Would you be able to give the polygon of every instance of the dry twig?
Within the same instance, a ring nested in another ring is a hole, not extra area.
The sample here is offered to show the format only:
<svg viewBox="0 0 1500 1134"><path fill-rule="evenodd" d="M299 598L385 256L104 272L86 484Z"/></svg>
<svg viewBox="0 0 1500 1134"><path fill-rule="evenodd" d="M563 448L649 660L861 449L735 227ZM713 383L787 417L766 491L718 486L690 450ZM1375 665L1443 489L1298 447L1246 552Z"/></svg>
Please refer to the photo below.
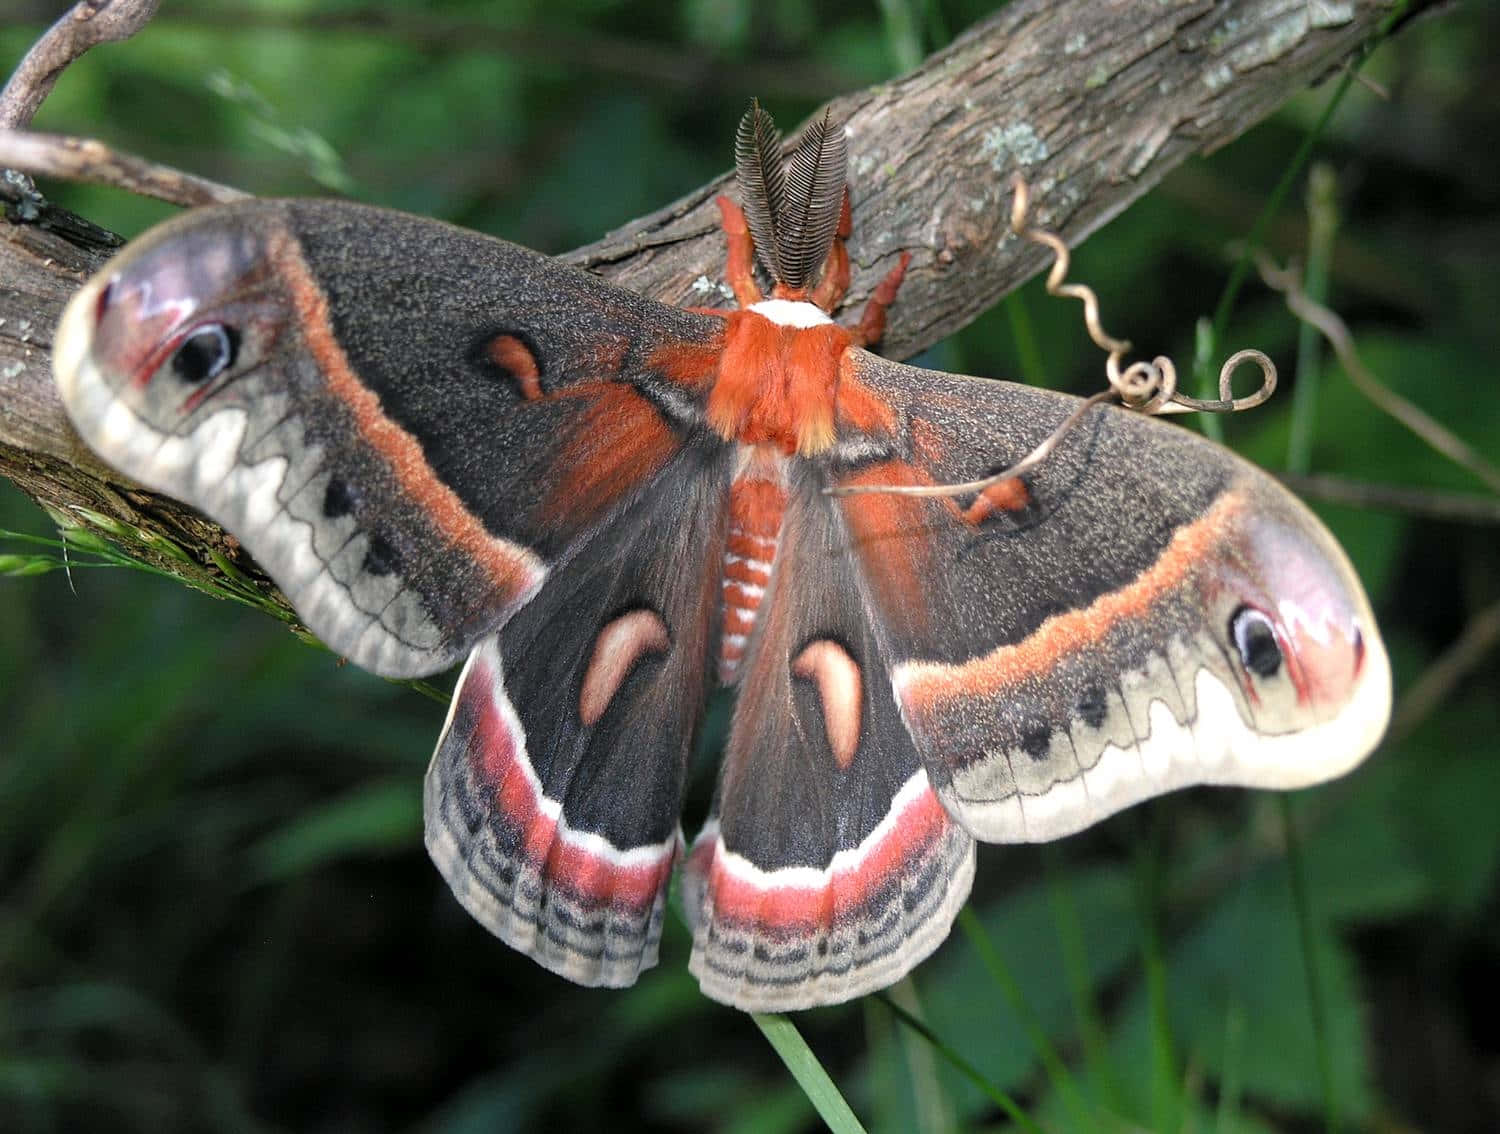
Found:
<svg viewBox="0 0 1500 1134"><path fill-rule="evenodd" d="M1460 636L1422 675L1405 693L1398 705L1387 734L1389 742L1398 742L1406 737L1448 699L1458 684L1500 645L1500 601L1477 613L1468 623Z"/></svg>
<svg viewBox="0 0 1500 1134"><path fill-rule="evenodd" d="M1390 511L1435 520L1481 525L1500 525L1500 500L1483 494L1446 492L1408 486L1371 483L1328 475L1285 475L1278 477L1298 495L1355 507Z"/></svg>
<svg viewBox="0 0 1500 1134"><path fill-rule="evenodd" d="M1289 309L1299 318L1315 327L1331 345L1356 388L1385 412L1405 426L1435 450L1469 471L1496 493L1500 493L1500 469L1489 463L1472 447L1413 403L1385 386L1364 366L1355 349L1352 335L1343 320L1330 309L1313 301L1306 295L1296 272L1278 267L1261 249L1254 252L1257 267L1266 285L1283 294Z"/></svg>
<svg viewBox="0 0 1500 1134"><path fill-rule="evenodd" d="M15 129L27 127L63 70L92 47L102 43L121 41L135 34L148 22L157 9L158 0L83 0L59 18L26 55L0 94L0 127Z"/></svg>
<svg viewBox="0 0 1500 1134"><path fill-rule="evenodd" d="M122 152L96 140L0 128L0 168L11 167L23 169L31 174L106 185L184 207L226 203L249 198L249 193Z"/></svg>

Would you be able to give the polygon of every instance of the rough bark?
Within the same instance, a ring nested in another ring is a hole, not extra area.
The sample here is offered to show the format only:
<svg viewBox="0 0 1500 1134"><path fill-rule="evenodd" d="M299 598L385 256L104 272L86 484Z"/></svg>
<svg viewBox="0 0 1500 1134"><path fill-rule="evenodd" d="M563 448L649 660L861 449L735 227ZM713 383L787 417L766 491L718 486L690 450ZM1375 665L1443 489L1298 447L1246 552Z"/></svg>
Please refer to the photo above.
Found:
<svg viewBox="0 0 1500 1134"><path fill-rule="evenodd" d="M913 261L886 333L886 352L904 358L961 326L1044 265L1041 250L1006 236L1010 176L1019 171L1031 181L1037 219L1077 242L1111 219L1191 155L1212 150L1245 131L1296 92L1328 75L1363 47L1397 6L1394 0L1255 0L1159 4L1130 0L1017 0L899 80L837 99L832 110L849 123L855 227L851 304L858 306L903 250ZM234 545L193 513L124 484L78 443L61 411L50 376L51 332L68 295L111 251L107 237L51 209L21 208L17 191L0 181L7 217L0 225L0 471L43 505L76 517L75 504L170 536L197 552ZM727 184L727 176L565 258L669 303L723 305L723 245L712 200Z"/></svg>

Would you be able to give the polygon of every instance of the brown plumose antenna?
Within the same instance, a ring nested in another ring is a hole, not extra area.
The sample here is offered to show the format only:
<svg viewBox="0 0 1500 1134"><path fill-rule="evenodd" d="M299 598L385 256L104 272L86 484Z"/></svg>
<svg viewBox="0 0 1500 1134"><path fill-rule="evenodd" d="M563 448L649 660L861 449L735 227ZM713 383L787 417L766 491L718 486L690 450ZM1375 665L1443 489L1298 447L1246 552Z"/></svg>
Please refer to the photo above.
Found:
<svg viewBox="0 0 1500 1134"><path fill-rule="evenodd" d="M761 262L776 282L791 290L809 287L826 261L836 232L844 194L847 164L847 145L843 128L827 112L806 129L795 152L784 166L781 155L781 137L771 117L755 100L740 122L736 140L736 166L744 213Z"/></svg>

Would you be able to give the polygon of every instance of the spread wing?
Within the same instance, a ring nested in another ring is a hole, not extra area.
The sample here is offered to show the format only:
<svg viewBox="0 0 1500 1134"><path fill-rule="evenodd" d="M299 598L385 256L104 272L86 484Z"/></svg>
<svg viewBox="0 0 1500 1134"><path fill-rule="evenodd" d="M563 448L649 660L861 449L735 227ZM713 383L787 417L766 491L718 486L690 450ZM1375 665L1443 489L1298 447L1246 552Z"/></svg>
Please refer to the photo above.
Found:
<svg viewBox="0 0 1500 1134"><path fill-rule="evenodd" d="M683 786L695 730L704 709L720 616L718 578L703 566L723 554L726 485L731 472L725 447L702 440L687 447L631 508L629 522L610 525L582 555L559 567L534 600L472 652L430 767L426 787L426 833L430 853L461 902L485 927L554 971L584 984L627 985L655 961L667 888L682 842L679 819Z"/></svg>
<svg viewBox="0 0 1500 1134"><path fill-rule="evenodd" d="M1077 399L1025 387L918 370L860 353L842 380L840 437L829 455L802 466L792 489L779 553L742 666L741 688L713 816L689 854L684 898L695 941L692 966L709 994L750 1010L784 1010L838 1001L892 983L941 942L971 884L973 841L1043 841L1075 831L1143 798L1197 782L1288 788L1332 778L1356 764L1377 743L1389 712L1389 667L1362 589L1338 546L1311 513L1271 479L1226 450L1180 428L1111 407L1092 412L1031 475L961 499L824 492L825 488L960 483L1015 464L1075 408Z"/></svg>
<svg viewBox="0 0 1500 1134"><path fill-rule="evenodd" d="M663 372L711 355L721 322L656 304L516 246L425 219L343 202L255 202L189 213L134 243L74 298L59 329L55 364L65 404L86 441L127 475L199 507L234 531L327 644L361 666L392 677L431 673L450 666L538 592L548 577L673 460L699 411L694 393Z"/></svg>
<svg viewBox="0 0 1500 1134"><path fill-rule="evenodd" d="M1390 669L1367 600L1345 556L1320 522L1274 480L1225 449L1183 429L1111 406L1089 414L1033 473L990 489L983 498L929 499L878 494L839 497L878 640L889 663L888 687L942 801L966 830L987 841L1039 841L1071 833L1140 799L1189 784L1212 783L1291 789L1337 776L1359 762L1378 742L1390 711ZM1076 400L1032 388L926 372L861 354L854 373L892 412L875 456L831 468L831 478L842 485L963 482L1015 464L1071 411Z"/></svg>
<svg viewBox="0 0 1500 1134"><path fill-rule="evenodd" d="M471 653L426 782L426 837L431 854L460 901L487 927L546 966L587 984L629 984L655 957L664 899L681 840L678 821L687 754L702 711L717 610L728 449L701 429L701 377L713 371L722 322L654 304L524 249L431 221L340 202L259 202L191 213L134 243L72 301L59 332L55 363L66 406L87 442L133 478L198 506L233 530L325 642L363 667L394 676L435 672Z"/></svg>
<svg viewBox="0 0 1500 1134"><path fill-rule="evenodd" d="M791 486L775 566L741 665L739 691L712 816L695 841L685 870L684 907L695 938L691 966L708 995L748 1010L781 1011L841 1001L891 984L942 942L969 891L974 867L974 840L946 813L890 692L889 661L840 509L821 490L828 483L822 469L804 467Z"/></svg>

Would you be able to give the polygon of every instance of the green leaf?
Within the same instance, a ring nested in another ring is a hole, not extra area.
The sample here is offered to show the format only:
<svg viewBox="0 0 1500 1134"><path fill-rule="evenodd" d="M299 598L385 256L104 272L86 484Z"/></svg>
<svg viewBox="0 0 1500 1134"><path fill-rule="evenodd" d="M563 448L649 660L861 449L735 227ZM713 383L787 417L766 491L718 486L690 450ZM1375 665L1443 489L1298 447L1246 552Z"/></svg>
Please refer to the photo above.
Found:
<svg viewBox="0 0 1500 1134"><path fill-rule="evenodd" d="M256 882L273 882L314 870L335 860L378 853L405 852L420 842L422 821L419 787L404 775L373 783L284 826L259 841L248 852L250 878Z"/></svg>
<svg viewBox="0 0 1500 1134"><path fill-rule="evenodd" d="M1315 1036L1310 1022L1303 950L1282 863L1277 862L1242 885L1229 901L1219 903L1167 950L1171 1010L1177 1048L1187 1054L1191 1065L1217 1082L1230 1072L1241 1089L1244 1111L1263 1103L1317 1117L1324 1112ZM1363 1001L1352 956L1320 911L1316 887L1312 895L1313 917L1309 937L1323 995L1331 1079L1341 1114L1363 1122L1369 1115L1372 1102L1370 1054L1367 1048ZM1151 1012L1142 990L1132 989L1116 1033L1117 1052L1127 1067L1149 1067ZM1236 1032L1226 1028L1226 1015L1240 1010L1244 1026Z"/></svg>

